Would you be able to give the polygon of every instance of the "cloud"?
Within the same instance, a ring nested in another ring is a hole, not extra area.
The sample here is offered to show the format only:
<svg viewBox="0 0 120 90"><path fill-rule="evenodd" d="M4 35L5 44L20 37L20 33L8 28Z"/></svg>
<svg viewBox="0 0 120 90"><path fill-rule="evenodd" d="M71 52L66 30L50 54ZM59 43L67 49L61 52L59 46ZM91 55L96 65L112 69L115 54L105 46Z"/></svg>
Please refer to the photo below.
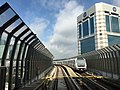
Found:
<svg viewBox="0 0 120 90"><path fill-rule="evenodd" d="M64 9L59 11L59 12L56 16L57 19L55 24L54 27L53 35L50 37L49 41L45 43L48 49L52 52L55 57L55 59L61 58L65 58L70 57L77 55L77 16L83 12L83 8L85 8L81 5L80 5L75 1L69 1L69 2L65 4Z"/></svg>
<svg viewBox="0 0 120 90"><path fill-rule="evenodd" d="M40 4L46 8L48 9L53 8L51 9L56 9L57 8L58 9L64 6L64 4L65 4L70 0L56 0L58 1L54 0L36 0L36 2L34 2L34 0L33 1L35 5L36 4Z"/></svg>
<svg viewBox="0 0 120 90"><path fill-rule="evenodd" d="M49 23L49 21L43 18L39 18L38 17L34 18L32 21L31 19L31 24L30 22L29 26L34 33L37 34L38 37L42 38L43 36L44 31L47 27Z"/></svg>
<svg viewBox="0 0 120 90"><path fill-rule="evenodd" d="M120 8L120 0L113 0L113 4L119 6Z"/></svg>

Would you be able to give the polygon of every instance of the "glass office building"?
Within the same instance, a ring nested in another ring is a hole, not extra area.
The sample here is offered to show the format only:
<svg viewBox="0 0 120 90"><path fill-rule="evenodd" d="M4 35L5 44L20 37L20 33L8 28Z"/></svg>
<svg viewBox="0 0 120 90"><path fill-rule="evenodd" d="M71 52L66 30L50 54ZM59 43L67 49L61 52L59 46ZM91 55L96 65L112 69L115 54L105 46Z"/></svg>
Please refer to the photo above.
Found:
<svg viewBox="0 0 120 90"><path fill-rule="evenodd" d="M85 53L90 51L95 50L95 41L94 36L86 39L82 40L81 41L81 53ZM86 49L86 47L87 47L87 48Z"/></svg>
<svg viewBox="0 0 120 90"><path fill-rule="evenodd" d="M111 45L118 44L120 43L120 7L115 6L100 2L101 3L97 3L91 7L83 13L77 17L77 29L78 35L77 33L78 37L78 54L81 54L86 53L91 51L100 49Z"/></svg>

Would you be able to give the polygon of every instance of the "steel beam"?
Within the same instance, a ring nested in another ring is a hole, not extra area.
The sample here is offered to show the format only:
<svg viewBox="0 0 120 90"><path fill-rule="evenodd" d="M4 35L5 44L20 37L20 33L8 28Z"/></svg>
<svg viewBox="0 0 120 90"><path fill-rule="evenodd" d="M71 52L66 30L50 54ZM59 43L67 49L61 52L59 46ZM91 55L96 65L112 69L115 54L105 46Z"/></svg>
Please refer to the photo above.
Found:
<svg viewBox="0 0 120 90"><path fill-rule="evenodd" d="M9 8L11 7L7 4L9 3L6 3L0 7L0 15L5 12L5 11Z"/></svg>

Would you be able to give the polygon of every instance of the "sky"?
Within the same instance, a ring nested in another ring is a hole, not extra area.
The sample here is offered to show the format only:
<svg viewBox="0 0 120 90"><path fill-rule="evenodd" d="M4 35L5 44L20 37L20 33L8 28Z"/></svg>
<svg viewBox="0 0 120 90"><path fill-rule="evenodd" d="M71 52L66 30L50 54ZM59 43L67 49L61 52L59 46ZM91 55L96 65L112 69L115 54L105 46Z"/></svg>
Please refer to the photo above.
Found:
<svg viewBox="0 0 120 90"><path fill-rule="evenodd" d="M76 56L78 52L77 51L77 16L84 12L87 9L93 5L98 2L104 2L106 3L115 5L120 6L120 0L0 0L0 6L6 2L10 3L9 4L22 19L31 29L38 37L54 56L54 59L68 58L69 57Z"/></svg>

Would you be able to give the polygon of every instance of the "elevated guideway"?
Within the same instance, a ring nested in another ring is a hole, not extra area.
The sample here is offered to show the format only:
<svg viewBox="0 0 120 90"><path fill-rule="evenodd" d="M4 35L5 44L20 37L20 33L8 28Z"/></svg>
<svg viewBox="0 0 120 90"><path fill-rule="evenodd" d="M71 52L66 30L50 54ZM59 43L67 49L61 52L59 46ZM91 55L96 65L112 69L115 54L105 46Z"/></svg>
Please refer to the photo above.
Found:
<svg viewBox="0 0 120 90"><path fill-rule="evenodd" d="M18 90L97 90L95 89L102 90L119 90L120 88L120 84L119 80L110 80L109 78L93 74L90 74L93 72L89 73L91 72L84 72L80 73L73 70L69 67L64 65L56 65L58 66L54 66L52 70L45 76L47 77L42 78L41 83L39 82L38 84L38 81L34 82L34 84L32 84L28 87L25 87Z"/></svg>

